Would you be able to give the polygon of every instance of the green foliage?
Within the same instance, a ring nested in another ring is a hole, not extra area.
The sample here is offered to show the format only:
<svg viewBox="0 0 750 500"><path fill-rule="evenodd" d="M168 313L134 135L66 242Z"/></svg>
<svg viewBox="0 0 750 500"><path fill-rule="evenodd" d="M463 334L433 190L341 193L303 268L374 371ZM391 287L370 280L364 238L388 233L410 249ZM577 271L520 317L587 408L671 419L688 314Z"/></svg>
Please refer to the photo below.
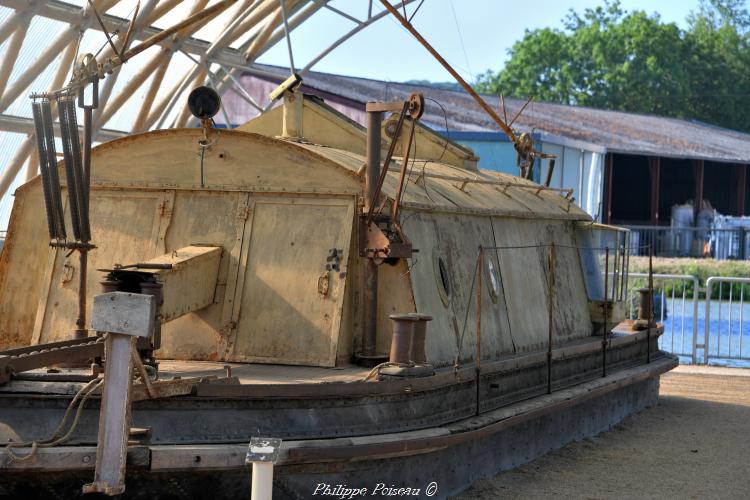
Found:
<svg viewBox="0 0 750 500"><path fill-rule="evenodd" d="M510 58L499 73L489 71L480 76L477 85L478 91L522 98L532 96L543 101L695 119L742 130L750 130L750 114L746 103L750 92L750 18L743 0L709 0L702 3L699 10L690 16L688 29L682 31L675 23L663 23L658 14L648 14L642 11L625 12L617 0L605 0L604 5L578 13L572 11L564 21L564 29L547 28L530 31L508 51Z"/></svg>
<svg viewBox="0 0 750 500"><path fill-rule="evenodd" d="M653 265L654 274L690 275L698 278L700 287L705 287L706 280L711 276L734 277L750 277L750 261L739 261L729 260L723 261L710 259L668 258L654 258ZM739 300L742 294L745 300L750 301L750 285L736 283L731 285L723 284L720 291L718 286L713 286L711 299L728 299L731 293L734 300ZM655 282L655 289L663 289L666 296L671 298L673 291L676 298L681 298L684 290L686 297L692 297L694 286L693 281L677 282L669 280L664 283ZM632 273L648 273L648 257L631 257L629 268ZM647 286L646 280L642 279L631 279L628 284L629 290Z"/></svg>

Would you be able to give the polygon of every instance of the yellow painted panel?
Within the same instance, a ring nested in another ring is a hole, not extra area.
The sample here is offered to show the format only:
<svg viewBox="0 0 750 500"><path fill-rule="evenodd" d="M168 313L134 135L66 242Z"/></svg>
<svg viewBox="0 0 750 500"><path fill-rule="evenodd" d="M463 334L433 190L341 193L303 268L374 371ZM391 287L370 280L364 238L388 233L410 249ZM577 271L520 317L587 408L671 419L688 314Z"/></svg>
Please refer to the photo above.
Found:
<svg viewBox="0 0 750 500"><path fill-rule="evenodd" d="M356 174L318 154L293 143L233 130L214 130L209 137L211 144L203 153L203 188L207 190L340 193L353 193L360 191L360 181ZM172 129L131 136L106 143L95 148L92 153L92 184L97 185L134 187L139 186L166 189L201 189L201 148L198 142L204 138L201 129Z"/></svg>
<svg viewBox="0 0 750 500"><path fill-rule="evenodd" d="M180 191L175 194L174 208L170 225L166 235L167 252L193 244L216 246L223 248L219 270L218 284L212 283L216 288L214 303L205 309L183 316L162 326L162 348L157 352L159 356L176 359L213 360L222 358L224 353L220 352L221 330L228 325L221 324L223 303L225 299L228 274L233 259L237 260L240 256L231 254L236 238L242 237L242 229L244 222L239 211L239 198L247 196L243 193ZM235 270L238 262L234 262Z"/></svg>
<svg viewBox="0 0 750 500"><path fill-rule="evenodd" d="M16 192L7 235L0 258L0 350L29 345L31 340L38 303L42 294L46 294L44 287L48 282L45 275L48 256L55 251L48 246L49 238L40 181L38 177L17 190Z"/></svg>
<svg viewBox="0 0 750 500"><path fill-rule="evenodd" d="M87 281L87 302L90 309L94 295L101 293L100 282L105 275L95 270L102 268L111 268L115 264L130 264L153 258L157 255L157 242L159 230L159 206L164 196L164 192L139 192L95 190L91 192L90 213L92 241L97 247L89 253ZM75 327L77 308L79 261L77 252L66 258L67 251L59 250L51 274L47 276L50 291L41 312L44 318L38 318L35 334L39 342L49 342L69 339Z"/></svg>
<svg viewBox="0 0 750 500"><path fill-rule="evenodd" d="M271 198L260 197L255 200L243 297L232 359L261 362L329 366L335 365L345 287L349 246L353 221L353 201L349 199ZM339 257L338 263L332 256L335 248Z"/></svg>

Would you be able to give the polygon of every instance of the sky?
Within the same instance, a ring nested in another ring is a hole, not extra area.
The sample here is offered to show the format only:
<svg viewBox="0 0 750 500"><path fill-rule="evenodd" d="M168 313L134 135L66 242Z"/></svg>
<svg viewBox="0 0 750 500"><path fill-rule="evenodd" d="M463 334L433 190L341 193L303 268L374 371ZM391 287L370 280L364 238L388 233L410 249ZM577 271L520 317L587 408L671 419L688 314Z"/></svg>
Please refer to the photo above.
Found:
<svg viewBox="0 0 750 500"><path fill-rule="evenodd" d="M531 2L512 0L425 0L412 22L425 38L469 81L489 69L496 71L501 68L513 43L523 37L525 30L546 27L562 27L562 20L570 9L582 12L585 8L603 5L602 0L538 0ZM404 81L412 79L425 79L433 81L451 81L451 77L396 20L389 16L367 28L338 48L313 69L320 71L392 81ZM354 26L351 22L329 11L321 11L292 33L293 50L296 66L303 65L338 36ZM685 27L687 14L698 8L698 0L622 0L622 7L628 11L643 10L649 13L656 12L666 21ZM332 5L360 18L366 15L367 0L335 0ZM280 43L258 62L288 66L288 52L285 43ZM419 0L406 7L410 16Z"/></svg>

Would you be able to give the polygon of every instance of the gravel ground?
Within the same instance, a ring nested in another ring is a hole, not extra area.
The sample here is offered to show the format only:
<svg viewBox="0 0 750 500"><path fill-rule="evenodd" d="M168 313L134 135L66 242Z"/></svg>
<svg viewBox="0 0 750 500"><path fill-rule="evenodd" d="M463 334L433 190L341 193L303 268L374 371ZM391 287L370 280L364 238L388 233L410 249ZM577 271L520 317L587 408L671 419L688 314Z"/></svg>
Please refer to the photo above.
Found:
<svg viewBox="0 0 750 500"><path fill-rule="evenodd" d="M726 371L680 367L675 371L667 374L661 378L660 402L657 406L630 417L609 431L592 438L572 444L513 470L479 481L457 498L478 500L546 498L607 499L638 498L678 499L729 498L750 499L750 383L749 370L736 370L737 375L725 375Z"/></svg>

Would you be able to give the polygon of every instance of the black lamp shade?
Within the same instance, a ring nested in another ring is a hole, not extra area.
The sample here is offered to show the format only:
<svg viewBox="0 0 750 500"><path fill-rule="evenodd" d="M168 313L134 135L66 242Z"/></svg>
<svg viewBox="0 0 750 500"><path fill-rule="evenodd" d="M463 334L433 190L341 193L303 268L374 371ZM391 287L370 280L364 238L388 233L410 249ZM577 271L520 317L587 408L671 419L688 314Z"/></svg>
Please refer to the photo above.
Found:
<svg viewBox="0 0 750 500"><path fill-rule="evenodd" d="M192 114L199 119L208 119L213 117L219 111L221 104L221 98L215 90L206 86L196 87L189 95L188 100L188 106Z"/></svg>

